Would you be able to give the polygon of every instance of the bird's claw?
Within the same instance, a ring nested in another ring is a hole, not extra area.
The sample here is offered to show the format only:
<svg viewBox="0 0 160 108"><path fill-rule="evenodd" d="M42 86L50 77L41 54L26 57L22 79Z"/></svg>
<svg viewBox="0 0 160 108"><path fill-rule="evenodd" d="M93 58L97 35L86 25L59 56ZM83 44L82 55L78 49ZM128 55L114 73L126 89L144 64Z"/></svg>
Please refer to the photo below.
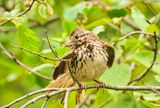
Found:
<svg viewBox="0 0 160 108"><path fill-rule="evenodd" d="M82 89L86 90L86 85L81 83L77 84L79 85L80 90L84 90Z"/></svg>
<svg viewBox="0 0 160 108"><path fill-rule="evenodd" d="M107 87L106 83L99 81L95 79L94 81L99 84L99 87L102 88L106 88Z"/></svg>
<svg viewBox="0 0 160 108"><path fill-rule="evenodd" d="M104 88L108 87L107 86L106 83L102 82L100 82L99 85L99 87Z"/></svg>

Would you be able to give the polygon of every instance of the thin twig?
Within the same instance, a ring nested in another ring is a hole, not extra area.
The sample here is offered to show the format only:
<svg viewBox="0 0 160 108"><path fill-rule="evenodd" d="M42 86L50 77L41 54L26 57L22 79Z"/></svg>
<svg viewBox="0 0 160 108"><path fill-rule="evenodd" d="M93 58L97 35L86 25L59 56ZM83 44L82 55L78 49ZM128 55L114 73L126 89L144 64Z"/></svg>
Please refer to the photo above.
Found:
<svg viewBox="0 0 160 108"><path fill-rule="evenodd" d="M36 21L32 23L29 24L29 28L41 27L45 27L53 23L54 22L59 20L59 18L57 17L53 17L48 20L43 24L40 23ZM16 29L15 27L7 28L1 26L0 29L1 32L8 32L12 31Z"/></svg>
<svg viewBox="0 0 160 108"><path fill-rule="evenodd" d="M9 22L10 22L14 19L18 17L21 17L22 16L28 12L29 12L33 5L36 0L32 0L31 5L24 11L13 17L8 19L8 20L0 24L0 26L2 26L8 23Z"/></svg>
<svg viewBox="0 0 160 108"><path fill-rule="evenodd" d="M59 57L58 58L57 54L53 49L48 38L48 35L46 30L44 31L45 33L45 35L49 46L54 56L58 59Z"/></svg>
<svg viewBox="0 0 160 108"><path fill-rule="evenodd" d="M77 108L82 108L82 107L86 102L91 95L92 94L88 94L88 95L84 97L82 101L75 107Z"/></svg>
<svg viewBox="0 0 160 108"><path fill-rule="evenodd" d="M151 64L143 73L133 80L128 83L128 85L133 85L138 81L140 80L148 74L152 68L155 63L157 57L158 47L157 35L155 31L154 33L154 37L155 45L153 52L154 52L154 56Z"/></svg>
<svg viewBox="0 0 160 108"><path fill-rule="evenodd" d="M144 85L149 87L151 90L159 96L160 96L160 91L154 90L156 89L151 88L147 85L144 84Z"/></svg>
<svg viewBox="0 0 160 108"><path fill-rule="evenodd" d="M153 17L148 20L146 21L151 24L155 23L159 20L160 16L160 14L158 14L149 2L144 1L144 3L146 7L150 12L153 16Z"/></svg>
<svg viewBox="0 0 160 108"><path fill-rule="evenodd" d="M40 99L49 97L62 93L66 92L67 90L71 91L75 91L83 89L79 87L71 87L69 88L47 88L35 91L25 95L26 96L21 97L6 105L1 108L8 108L21 101L28 97L32 96L36 94L45 92L50 91L54 91L52 92L51 92L47 95L46 93L36 97L34 99L30 100L22 106L26 106L24 107L20 107L23 108L24 108ZM104 88L100 86L98 85L100 84L94 84L92 85L86 85L85 89L87 90L88 89L92 89L97 88L95 89L99 88L108 89L119 91L149 91L153 92L153 89L159 91L160 91L160 86L112 86L108 85Z"/></svg>
<svg viewBox="0 0 160 108"><path fill-rule="evenodd" d="M20 61L14 56L4 48L2 44L0 42L0 47L3 51L5 55L6 55L17 64L27 70L31 72L37 76L41 77L48 80L50 80L52 79L39 73L37 72L39 71L35 71L30 67Z"/></svg>
<svg viewBox="0 0 160 108"><path fill-rule="evenodd" d="M41 108L45 108L46 105L49 99L49 97L47 98L46 99L42 105Z"/></svg>
<svg viewBox="0 0 160 108"><path fill-rule="evenodd" d="M119 31L119 27L115 25L110 22L106 22L107 25L118 31ZM123 30L122 32L121 30L121 34L124 34Z"/></svg>
<svg viewBox="0 0 160 108"><path fill-rule="evenodd" d="M156 23L160 18L160 14L156 14L158 15L154 16L148 20L151 24Z"/></svg>
<svg viewBox="0 0 160 108"><path fill-rule="evenodd" d="M47 20L44 24L42 24L39 22L35 21L29 25L30 28L41 27L45 27L53 23L54 22L59 20L59 18L57 17L51 17L51 18ZM33 21L33 20L32 19L32 21Z"/></svg>
<svg viewBox="0 0 160 108"><path fill-rule="evenodd" d="M21 108L25 108L32 104L33 104L38 100L48 97L50 97L56 95L56 93L60 92L58 91L54 92L52 92L48 94L43 94L34 98L30 100L20 107Z"/></svg>
<svg viewBox="0 0 160 108"><path fill-rule="evenodd" d="M141 29L134 23L133 22L133 21L127 18L124 18L122 21L131 27L135 30L141 31Z"/></svg>
<svg viewBox="0 0 160 108"><path fill-rule="evenodd" d="M10 22L14 19L18 17L22 16L28 12L28 10L29 12L31 8L36 0L32 0L32 2L30 6L24 11L21 13L20 13L17 15L11 18L10 18L6 21L0 24L0 26L2 26L8 23L9 22Z"/></svg>
<svg viewBox="0 0 160 108"><path fill-rule="evenodd" d="M118 42L122 41L127 38L133 35L134 34L140 34L151 35L152 37L152 34L150 33L146 33L142 31L133 31L135 32L131 32L122 37L117 41L114 43L113 42L113 46L116 46Z"/></svg>
<svg viewBox="0 0 160 108"><path fill-rule="evenodd" d="M32 51L19 46L12 46L12 47L21 49L22 50L30 53L45 59L55 61L69 61L66 59L55 59L44 56L38 53Z"/></svg>
<svg viewBox="0 0 160 108"><path fill-rule="evenodd" d="M157 14L152 8L150 3L146 2L144 3L147 8L151 13L153 16L156 16Z"/></svg>
<svg viewBox="0 0 160 108"><path fill-rule="evenodd" d="M45 89L38 90L27 94L15 100L4 106L2 107L4 108L8 108L21 101L25 99L34 95L48 91L56 91L60 89L54 88L48 88L47 90Z"/></svg>
<svg viewBox="0 0 160 108"><path fill-rule="evenodd" d="M68 97L69 99L70 90L67 90L65 95L64 102L64 108L68 108Z"/></svg>

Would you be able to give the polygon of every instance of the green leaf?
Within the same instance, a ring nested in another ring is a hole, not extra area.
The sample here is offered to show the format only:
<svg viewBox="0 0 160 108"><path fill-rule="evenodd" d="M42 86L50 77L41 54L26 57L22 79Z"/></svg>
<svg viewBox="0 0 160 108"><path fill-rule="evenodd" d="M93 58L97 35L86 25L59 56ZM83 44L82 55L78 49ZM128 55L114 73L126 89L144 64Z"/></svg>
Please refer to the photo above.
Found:
<svg viewBox="0 0 160 108"><path fill-rule="evenodd" d="M6 12L8 11L4 12L4 16L5 18L9 18L13 17L17 15L19 11L19 9L15 9L10 12Z"/></svg>
<svg viewBox="0 0 160 108"><path fill-rule="evenodd" d="M84 8L85 8L85 3L83 3L85 2L81 3L73 7L66 10L65 10L64 14L64 18L69 21L73 21L77 16L78 13L82 13Z"/></svg>
<svg viewBox="0 0 160 108"><path fill-rule="evenodd" d="M142 103L150 108L160 108L160 104L153 103L149 101L142 101Z"/></svg>
<svg viewBox="0 0 160 108"><path fill-rule="evenodd" d="M156 81L160 83L160 75L155 75L154 77Z"/></svg>
<svg viewBox="0 0 160 108"><path fill-rule="evenodd" d="M149 108L147 107L140 102L141 101L136 101L136 99L132 96L128 94L119 94L121 95L117 95L115 99L110 103L107 105L105 106L108 108Z"/></svg>
<svg viewBox="0 0 160 108"><path fill-rule="evenodd" d="M39 39L36 34L36 33L26 26L24 25L20 25L17 29L17 35L19 38L19 42L21 45L23 47L30 50L37 51L40 49L41 45Z"/></svg>
<svg viewBox="0 0 160 108"><path fill-rule="evenodd" d="M138 98L143 97L144 100L149 101L156 101L160 100L160 96L152 92L138 91L140 92L134 92L134 96L136 97L140 97Z"/></svg>
<svg viewBox="0 0 160 108"><path fill-rule="evenodd" d="M68 98L68 108L74 108L76 105L76 96L77 92L71 92ZM56 105L56 107L57 107L57 106ZM51 108L52 108L52 107L51 106ZM62 108L63 108L63 107L62 106Z"/></svg>
<svg viewBox="0 0 160 108"><path fill-rule="evenodd" d="M22 25L22 23L20 19L21 18L16 18L18 19L13 19L12 21L15 25L17 28L21 25Z"/></svg>
<svg viewBox="0 0 160 108"><path fill-rule="evenodd" d="M69 35L70 35L70 33L78 27L77 23L73 21L68 21L64 20L62 23L62 27L65 32Z"/></svg>
<svg viewBox="0 0 160 108"><path fill-rule="evenodd" d="M153 59L153 52L151 51L142 51L138 53L131 59L134 61L135 61L140 64L146 67L147 68L150 66ZM160 76L160 67L159 69L160 65L158 64L154 64L153 68L151 70L154 72L158 73ZM159 57L157 57L157 61L159 61L160 59Z"/></svg>
<svg viewBox="0 0 160 108"><path fill-rule="evenodd" d="M120 24L122 21L122 17L118 17L120 18L113 18L112 21L115 25L120 25Z"/></svg>
<svg viewBox="0 0 160 108"><path fill-rule="evenodd" d="M58 55L61 56L62 56L67 52L69 51L69 48L65 47L65 48L60 47L62 48L59 48L56 50Z"/></svg>
<svg viewBox="0 0 160 108"><path fill-rule="evenodd" d="M108 18L107 13L106 15L106 11L104 11L101 7L94 5L90 5L92 6L89 6L83 9L83 13L86 15L88 23L89 22L93 22L97 20L97 19ZM97 15L97 13L98 13L98 14Z"/></svg>
<svg viewBox="0 0 160 108"><path fill-rule="evenodd" d="M113 68L109 68L111 69L105 71L103 75L100 77L101 81L105 82L109 85L115 86L116 85L127 85L130 80L131 74L131 72L129 70L129 65L125 64L116 64L111 67Z"/></svg>
<svg viewBox="0 0 160 108"><path fill-rule="evenodd" d="M51 1L55 2L56 5L54 5L54 10L56 14L58 14L59 17L62 18L64 13L64 9L63 5L64 1L62 0L53 0L55 1L52 0ZM65 8L65 10L66 10L66 9Z"/></svg>
<svg viewBox="0 0 160 108"><path fill-rule="evenodd" d="M95 34L99 34L100 32L104 32L104 27L105 26L101 25L96 27L92 30Z"/></svg>
<svg viewBox="0 0 160 108"><path fill-rule="evenodd" d="M54 15L52 14L54 13L52 8L50 4L48 3L46 3L47 7L47 10L50 15Z"/></svg>
<svg viewBox="0 0 160 108"><path fill-rule="evenodd" d="M151 33L155 32L159 32L159 28L154 24L149 25L146 29L146 31Z"/></svg>
<svg viewBox="0 0 160 108"><path fill-rule="evenodd" d="M10 74L7 76L7 81L10 82L15 81L17 79L17 75L14 73Z"/></svg>
<svg viewBox="0 0 160 108"><path fill-rule="evenodd" d="M47 8L45 4L41 4L40 6L39 4L39 13L41 17L46 19L47 17Z"/></svg>
<svg viewBox="0 0 160 108"><path fill-rule="evenodd" d="M122 17L126 16L127 12L125 9L113 9L109 11L107 12L109 13L107 13L110 18L118 17Z"/></svg>
<svg viewBox="0 0 160 108"><path fill-rule="evenodd" d="M149 25L146 21L146 19L144 15L138 8L134 7L131 12L131 16L134 22L135 22L137 26L144 30L145 30L148 25Z"/></svg>
<svg viewBox="0 0 160 108"><path fill-rule="evenodd" d="M98 105L104 102L105 101L110 100L112 98L110 92L109 94L108 90L104 89L99 89L99 90L96 94L96 105Z"/></svg>
<svg viewBox="0 0 160 108"><path fill-rule="evenodd" d="M99 19L93 22L92 22L85 26L85 28L90 29L100 25L104 25L109 22L111 22L111 19L107 18L101 18L103 19Z"/></svg>
<svg viewBox="0 0 160 108"><path fill-rule="evenodd" d="M124 40L121 44L124 44L125 48L125 51L128 52L133 52L141 48L142 47L140 41L135 38L131 38L133 39L128 39Z"/></svg>

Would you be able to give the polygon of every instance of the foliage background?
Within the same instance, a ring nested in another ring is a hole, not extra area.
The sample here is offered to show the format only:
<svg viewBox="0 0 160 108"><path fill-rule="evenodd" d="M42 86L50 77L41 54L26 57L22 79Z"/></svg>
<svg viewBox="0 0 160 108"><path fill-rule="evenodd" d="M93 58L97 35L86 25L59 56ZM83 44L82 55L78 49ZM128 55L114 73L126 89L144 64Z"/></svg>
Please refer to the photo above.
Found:
<svg viewBox="0 0 160 108"><path fill-rule="evenodd" d="M33 69L40 71L41 74L51 77L53 69L56 63L57 62L50 61L25 52L11 46L19 46L39 53L48 57L54 58L54 57L49 47L43 30L47 30L48 35L53 48L60 57L70 49L63 46L69 38L70 34L76 27L81 27L97 33L100 38L107 41L111 44L113 43L121 37L128 33L136 31L143 31L147 33L153 33L155 30L159 35L160 25L159 15L160 11L160 1L156 0L99 0L37 0L33 5L30 11L20 17L15 18L10 22L0 27L0 43L2 43L8 51L13 53L16 57L18 59L27 65L33 67ZM116 59L113 67L102 75L100 79L110 85L127 85L129 81L135 78L149 66L153 58L153 53L152 49L154 45L153 37L149 36L145 36L142 34L135 34L132 38L128 38L121 42L119 42L115 48L116 54ZM34 75L16 64L5 55L0 48L0 106L6 104L19 97L24 95L29 92L43 88L47 85L49 81ZM103 107L114 108L160 108L160 98L156 93L148 92L120 92L108 90L101 90L97 93L93 93L96 90L87 90L87 94L92 93L84 106L84 108L89 107L95 108L109 100L111 100ZM0 0L0 24L7 20L24 11L29 7L31 0ZM156 63L148 75L147 75L135 85L153 85L160 86L160 55L159 51ZM60 103L60 99L55 100L50 100L47 104L46 108L63 107ZM69 98L69 107L75 107L75 94L73 91ZM41 100L32 105L28 108L40 108L44 100ZM13 106L13 108L17 108L28 100L26 100ZM149 21L153 24L148 24L147 21ZM158 48L160 48L160 44L158 44Z"/></svg>

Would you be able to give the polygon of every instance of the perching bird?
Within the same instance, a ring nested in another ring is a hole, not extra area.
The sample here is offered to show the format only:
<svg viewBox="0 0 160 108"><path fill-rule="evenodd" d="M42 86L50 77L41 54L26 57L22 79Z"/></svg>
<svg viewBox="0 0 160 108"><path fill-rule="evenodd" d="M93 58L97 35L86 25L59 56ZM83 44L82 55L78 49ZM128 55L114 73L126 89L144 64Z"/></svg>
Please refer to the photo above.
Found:
<svg viewBox="0 0 160 108"><path fill-rule="evenodd" d="M71 51L66 54L62 57L62 59L66 59L68 61L60 61L56 67L53 73L53 82L52 80L48 87L72 87L75 82L78 83L79 86L82 87L82 82L86 82L88 81L95 80L101 76L104 72L104 71L112 66L115 57L115 53L113 47L106 42L99 39L97 35L87 30L81 29L75 29L71 34L70 41Z"/></svg>

